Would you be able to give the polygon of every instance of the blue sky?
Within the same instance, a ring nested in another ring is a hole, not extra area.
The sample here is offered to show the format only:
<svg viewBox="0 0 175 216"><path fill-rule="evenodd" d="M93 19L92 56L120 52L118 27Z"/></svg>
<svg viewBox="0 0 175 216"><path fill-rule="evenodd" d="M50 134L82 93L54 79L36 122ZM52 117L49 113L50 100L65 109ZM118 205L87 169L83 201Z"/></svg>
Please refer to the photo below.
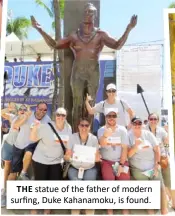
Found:
<svg viewBox="0 0 175 216"><path fill-rule="evenodd" d="M172 0L149 0L145 1L139 0L101 0L100 23L100 28L110 33L111 36L118 38L122 35L130 19L133 14L138 14L138 22L137 27L133 30L128 39L127 44L153 41L160 40L164 40L163 25L163 9L168 7ZM14 17L21 16L25 16L30 18L30 15L34 15L39 23L41 24L48 33L52 33L51 22L52 22L45 10L35 5L34 0L8 0L8 8L12 10ZM29 29L29 39L34 40L40 38L40 35L33 29ZM49 4L50 0L44 0Z"/></svg>

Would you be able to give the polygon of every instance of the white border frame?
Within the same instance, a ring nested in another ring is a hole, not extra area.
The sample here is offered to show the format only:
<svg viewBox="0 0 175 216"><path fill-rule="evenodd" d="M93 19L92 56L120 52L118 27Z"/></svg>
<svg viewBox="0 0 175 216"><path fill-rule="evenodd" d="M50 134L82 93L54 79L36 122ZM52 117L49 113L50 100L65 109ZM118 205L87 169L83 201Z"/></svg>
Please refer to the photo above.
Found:
<svg viewBox="0 0 175 216"><path fill-rule="evenodd" d="M170 49L170 45L169 26L169 14L171 13L175 13L175 9L164 9L164 33L165 41L164 45L165 49L164 48L165 58L165 76L164 76L166 80L165 83L165 96L167 97L168 115L169 134L170 152L170 164L171 182L171 189L175 189L175 164L174 145L174 134L175 132L173 122L173 117L172 98L172 89L171 70Z"/></svg>

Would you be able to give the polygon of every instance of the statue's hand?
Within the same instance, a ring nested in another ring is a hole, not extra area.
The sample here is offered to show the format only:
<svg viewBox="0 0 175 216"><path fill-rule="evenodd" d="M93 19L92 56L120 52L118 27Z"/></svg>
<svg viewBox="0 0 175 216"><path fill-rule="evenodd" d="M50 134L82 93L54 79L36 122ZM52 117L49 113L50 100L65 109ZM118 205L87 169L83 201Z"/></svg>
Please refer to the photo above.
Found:
<svg viewBox="0 0 175 216"><path fill-rule="evenodd" d="M33 27L37 29L41 29L41 26L40 25L36 20L34 16L31 16L31 23Z"/></svg>
<svg viewBox="0 0 175 216"><path fill-rule="evenodd" d="M87 100L88 102L93 100L91 96L87 94L86 98L86 102Z"/></svg>
<svg viewBox="0 0 175 216"><path fill-rule="evenodd" d="M137 15L133 15L131 18L129 25L128 25L130 29L134 28L137 24Z"/></svg>

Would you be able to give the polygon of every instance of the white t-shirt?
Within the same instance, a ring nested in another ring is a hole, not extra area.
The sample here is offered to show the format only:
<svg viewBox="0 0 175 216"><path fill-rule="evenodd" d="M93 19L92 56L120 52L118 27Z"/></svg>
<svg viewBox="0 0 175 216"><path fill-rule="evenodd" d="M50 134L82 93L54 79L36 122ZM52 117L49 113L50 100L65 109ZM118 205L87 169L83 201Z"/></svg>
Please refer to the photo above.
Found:
<svg viewBox="0 0 175 216"><path fill-rule="evenodd" d="M168 133L166 132L164 128L157 126L156 129L156 133L152 135L156 135L154 136L156 137L160 147L161 154L163 157L163 155L165 156L166 155L166 151L164 146L164 142L165 138L169 137L168 136ZM150 129L149 125L148 125L144 128L147 130L151 132Z"/></svg>
<svg viewBox="0 0 175 216"><path fill-rule="evenodd" d="M125 100L117 98L116 99L114 104L109 104L107 101L107 100L102 101L96 104L94 108L96 113L98 112L101 113L105 113L105 109L110 108L117 108L118 110L117 124L125 127L128 125L127 112L128 109L131 108L128 103Z"/></svg>
<svg viewBox="0 0 175 216"><path fill-rule="evenodd" d="M81 143L80 136L79 138L79 133L74 133L70 138L68 146L68 148L72 150L73 152L76 145L82 145L82 146L84 145L88 147L92 147L96 148L97 151L99 149L99 145L97 137L90 133L88 134L88 138L86 143ZM79 162L72 162L72 166L76 168L79 168L80 165ZM82 167L84 168L86 167L85 164L81 163ZM90 167L87 168L92 168L94 165L95 164L90 164Z"/></svg>
<svg viewBox="0 0 175 216"><path fill-rule="evenodd" d="M130 158L129 159L129 163L131 167L136 168L142 171L153 169L155 162L155 158L154 147L159 145L155 137L151 132L146 130L142 130L142 132L140 138L143 142L145 144L150 147L146 148L141 148ZM133 131L131 130L128 135L129 136L129 140L130 146L131 148L135 143L135 137Z"/></svg>
<svg viewBox="0 0 175 216"><path fill-rule="evenodd" d="M14 124L14 123L18 118L19 117L13 114L9 114L10 118L11 125L8 135L6 139L6 142L11 145L13 145L15 142L18 135L19 130L17 130L13 128Z"/></svg>
<svg viewBox="0 0 175 216"><path fill-rule="evenodd" d="M105 146L100 148L100 152L102 157L102 159L116 162L120 161L122 150L122 143L123 144L128 146L129 144L129 142L126 128L122 126L117 125L117 126L111 137L108 138L108 139L112 138L110 139L114 138L118 140L117 143L121 144L121 145L113 146ZM103 136L105 128L105 125L98 130L98 139L99 139Z"/></svg>
<svg viewBox="0 0 175 216"><path fill-rule="evenodd" d="M41 124L37 132L37 136L40 140L34 152L33 157L32 159L37 162L40 163L48 165L61 163L62 159L63 161L63 156L64 156L62 147L56 135L48 124ZM56 128L55 122L51 122L55 129L59 135L65 146L67 148L68 143L71 135L72 134L72 130L70 125L66 123L63 130L61 131Z"/></svg>
<svg viewBox="0 0 175 216"><path fill-rule="evenodd" d="M26 148L28 145L32 143L30 140L30 128L33 123L37 120L34 113L33 112L26 122L22 125L21 124L20 130L17 137L15 144L14 144L17 148L22 149ZM45 124L51 121L50 117L47 115L45 115L40 121L41 124Z"/></svg>

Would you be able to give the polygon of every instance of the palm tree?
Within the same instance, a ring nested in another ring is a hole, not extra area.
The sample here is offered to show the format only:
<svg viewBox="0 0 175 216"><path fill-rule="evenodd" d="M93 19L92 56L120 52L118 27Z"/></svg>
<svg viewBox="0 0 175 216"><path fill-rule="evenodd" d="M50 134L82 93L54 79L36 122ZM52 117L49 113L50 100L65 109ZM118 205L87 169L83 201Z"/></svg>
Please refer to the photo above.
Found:
<svg viewBox="0 0 175 216"><path fill-rule="evenodd" d="M169 8L175 8L175 2L172 2L169 6Z"/></svg>
<svg viewBox="0 0 175 216"><path fill-rule="evenodd" d="M53 113L56 109L57 105L59 106L63 106L64 108L64 76L63 57L63 51L59 50L61 51L54 50L53 57L53 62L54 68L53 66L54 72L54 91L53 95L52 104L51 114L53 117ZM49 8L49 6L45 4L43 0L35 0L35 2L38 6L42 7L47 11L49 16L52 18L53 18L52 26L55 30L55 40L58 40L60 37L61 39L61 19L63 18L64 14L64 0L51 0L50 2L51 4ZM58 55L59 63L60 74L59 85L59 98L58 95L58 84L57 65L57 57Z"/></svg>
<svg viewBox="0 0 175 216"><path fill-rule="evenodd" d="M7 24L6 31L7 35L12 34L10 33L14 33L18 38L22 40L27 38L28 36L28 31L31 25L31 24L30 20L25 17L19 17L15 18L11 18L7 20Z"/></svg>

